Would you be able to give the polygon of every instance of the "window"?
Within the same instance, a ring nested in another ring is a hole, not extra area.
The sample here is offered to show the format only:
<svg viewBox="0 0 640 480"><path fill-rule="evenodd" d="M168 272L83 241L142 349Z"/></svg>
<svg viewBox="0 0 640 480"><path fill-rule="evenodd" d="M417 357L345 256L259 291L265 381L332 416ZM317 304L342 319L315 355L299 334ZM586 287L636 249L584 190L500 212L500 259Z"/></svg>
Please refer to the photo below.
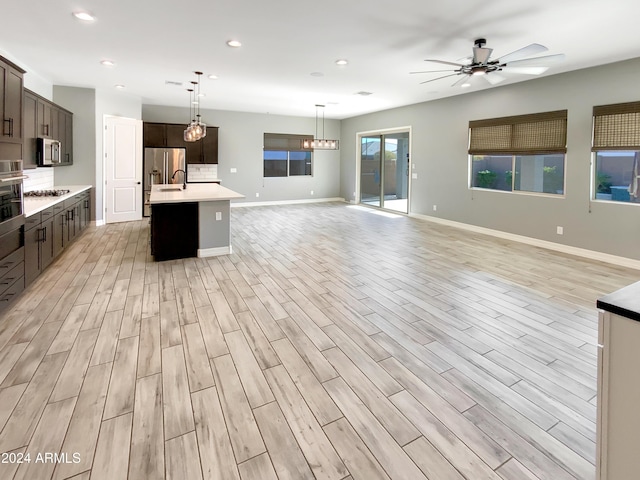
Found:
<svg viewBox="0 0 640 480"><path fill-rule="evenodd" d="M566 132L567 110L475 121L469 123L470 135L469 153L471 157L470 180L470 187L515 192L530 192L560 195L564 193L564 173L566 146Z"/></svg>
<svg viewBox="0 0 640 480"><path fill-rule="evenodd" d="M627 103L594 107L593 112L594 119L593 126L593 144L592 149L595 158L593 180L593 197L597 200L605 200L617 202L625 202L640 203L640 102Z"/></svg>
<svg viewBox="0 0 640 480"><path fill-rule="evenodd" d="M309 138L309 135L300 135L278 134L264 133L263 159L264 167L264 177L312 176L312 149L302 147L302 141Z"/></svg>

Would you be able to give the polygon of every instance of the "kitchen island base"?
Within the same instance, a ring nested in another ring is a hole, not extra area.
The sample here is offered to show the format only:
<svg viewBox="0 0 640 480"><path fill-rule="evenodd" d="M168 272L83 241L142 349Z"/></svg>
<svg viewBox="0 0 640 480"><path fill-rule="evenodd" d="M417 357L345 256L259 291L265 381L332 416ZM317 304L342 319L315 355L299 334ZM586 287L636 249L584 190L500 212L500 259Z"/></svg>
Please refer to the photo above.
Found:
<svg viewBox="0 0 640 480"><path fill-rule="evenodd" d="M245 198L239 194L217 184L188 184L186 189L156 185L152 187L150 201L152 213L151 217L152 233L152 253L157 261L179 258L220 256L232 253L230 241L230 199Z"/></svg>

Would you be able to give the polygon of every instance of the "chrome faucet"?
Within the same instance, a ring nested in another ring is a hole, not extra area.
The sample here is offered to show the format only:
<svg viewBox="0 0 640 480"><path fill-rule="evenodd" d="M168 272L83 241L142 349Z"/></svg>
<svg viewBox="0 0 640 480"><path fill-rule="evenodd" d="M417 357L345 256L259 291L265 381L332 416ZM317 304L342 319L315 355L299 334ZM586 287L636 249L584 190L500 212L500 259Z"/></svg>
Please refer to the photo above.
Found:
<svg viewBox="0 0 640 480"><path fill-rule="evenodd" d="M178 172L182 172L183 174L183 189L185 189L187 188L186 177L186 173L184 170L180 169L179 169L175 171L174 171L172 176L171 179L173 180Z"/></svg>

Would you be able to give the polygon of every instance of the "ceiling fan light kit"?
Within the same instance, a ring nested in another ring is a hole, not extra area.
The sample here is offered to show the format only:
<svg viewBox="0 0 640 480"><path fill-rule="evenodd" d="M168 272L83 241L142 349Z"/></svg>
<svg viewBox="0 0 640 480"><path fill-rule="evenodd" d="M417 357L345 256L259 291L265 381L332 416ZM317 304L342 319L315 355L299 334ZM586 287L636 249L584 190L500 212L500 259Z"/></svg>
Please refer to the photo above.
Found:
<svg viewBox="0 0 640 480"><path fill-rule="evenodd" d="M437 73L451 72L449 74L425 81L420 83L428 83L452 76L463 75L466 81L457 80L452 86L460 85L463 89L471 86L470 77L482 76L490 85L497 85L507 78L495 72L515 73L529 75L539 75L548 70L550 64L564 60L565 56L560 54L529 58L526 57L544 52L549 50L542 45L534 43L510 53L495 60L490 60L493 49L484 47L487 39L479 38L474 41L473 56L468 63L459 63L441 60L429 59L425 61L458 67L453 69L445 70L410 72L412 74Z"/></svg>

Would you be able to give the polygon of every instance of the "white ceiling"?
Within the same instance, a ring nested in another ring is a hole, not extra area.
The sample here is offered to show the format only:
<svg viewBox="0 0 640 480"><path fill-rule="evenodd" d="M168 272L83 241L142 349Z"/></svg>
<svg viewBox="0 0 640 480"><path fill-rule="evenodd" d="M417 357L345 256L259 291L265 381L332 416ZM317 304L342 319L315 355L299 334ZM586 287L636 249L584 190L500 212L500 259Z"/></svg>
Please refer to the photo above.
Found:
<svg viewBox="0 0 640 480"><path fill-rule="evenodd" d="M421 85L430 76L408 74L416 70L438 70L442 67L422 61L430 57L454 62L471 55L474 38L485 37L496 58L534 42L549 47L547 54L565 53L567 60L550 68L544 76L640 56L640 2L633 0L538 0L533 2L461 0L371 0L360 2L353 0L243 0L229 1L123 0L35 0L17 8L3 1L0 48L52 84L111 89L117 84L125 84L123 92L141 97L143 103L186 107L190 103L186 89L195 69L220 76L218 80L202 79L202 108L303 116L315 116L315 104L326 104L326 118L343 118L491 87L479 81L469 90L450 86L459 76ZM82 9L92 12L98 18L92 25L75 20L71 12ZM533 78L525 75L507 74L506 84ZM239 50L228 47L224 42L236 38L244 44ZM114 59L116 67L103 67L99 62L103 59ZM165 80L184 82L184 87L165 86ZM338 67L334 61L343 58L349 61L348 66ZM369 97L355 95L361 91L373 92ZM312 76L311 72L321 72L324 76Z"/></svg>

